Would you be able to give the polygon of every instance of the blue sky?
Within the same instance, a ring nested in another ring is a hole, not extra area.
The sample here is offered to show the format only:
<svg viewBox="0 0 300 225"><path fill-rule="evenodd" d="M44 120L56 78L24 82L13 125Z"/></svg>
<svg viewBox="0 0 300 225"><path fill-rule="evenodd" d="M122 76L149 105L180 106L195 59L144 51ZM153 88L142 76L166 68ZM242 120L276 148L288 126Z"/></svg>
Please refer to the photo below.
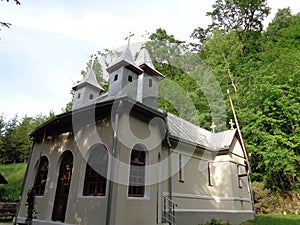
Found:
<svg viewBox="0 0 300 225"><path fill-rule="evenodd" d="M43 1L33 0L29 1L21 0L21 5L17 6L12 2L0 1L0 21L13 23L11 29L1 28L0 35L0 85L0 114L4 114L7 119L17 114L21 117L25 115L32 116L40 113L47 114L52 110L59 114L71 97L69 93L74 82L81 78L80 71L85 68L85 64L92 53L105 48L114 49L126 44L125 38L130 30L135 34L131 42L138 42L143 41L142 36L145 30L153 32L160 27L166 29L169 34L173 34L178 39L187 41L194 28L200 26L205 27L211 20L205 16L206 12L211 10L211 5L216 1L212 0L154 0L150 1L132 0L125 1L117 0L102 1L98 0L59 0ZM278 9L290 6L294 14L300 11L298 0L287 0L283 1L269 0L269 4L272 9L272 15L267 19L270 21Z"/></svg>

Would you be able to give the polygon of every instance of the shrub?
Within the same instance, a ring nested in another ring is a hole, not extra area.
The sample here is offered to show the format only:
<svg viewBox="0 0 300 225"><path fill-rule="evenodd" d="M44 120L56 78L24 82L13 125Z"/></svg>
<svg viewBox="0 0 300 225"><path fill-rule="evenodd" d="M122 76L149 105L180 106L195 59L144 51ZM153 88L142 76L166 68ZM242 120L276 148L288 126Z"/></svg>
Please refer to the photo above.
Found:
<svg viewBox="0 0 300 225"><path fill-rule="evenodd" d="M211 221L204 224L198 224L201 225L231 225L228 223L224 223L214 218L212 218Z"/></svg>
<svg viewBox="0 0 300 225"><path fill-rule="evenodd" d="M278 198L277 194L273 193L272 193L270 189L265 188L264 184L260 182L253 182L252 187L254 197L254 201L256 210L257 213L261 213L263 214L270 213L274 212L278 203Z"/></svg>

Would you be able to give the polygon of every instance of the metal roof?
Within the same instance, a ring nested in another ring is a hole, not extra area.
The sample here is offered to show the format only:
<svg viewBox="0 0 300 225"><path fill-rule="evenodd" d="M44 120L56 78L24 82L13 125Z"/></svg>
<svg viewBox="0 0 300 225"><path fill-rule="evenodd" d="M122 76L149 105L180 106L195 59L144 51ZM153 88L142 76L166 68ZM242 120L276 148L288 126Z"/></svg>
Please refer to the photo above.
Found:
<svg viewBox="0 0 300 225"><path fill-rule="evenodd" d="M111 66L106 69L108 73L111 73L116 70L123 66L124 66L131 70L135 72L139 75L143 73L143 70L141 69L137 66L136 65L133 59L130 49L127 47L123 53L117 61L116 63L115 63Z"/></svg>
<svg viewBox="0 0 300 225"><path fill-rule="evenodd" d="M143 46L140 51L136 60L136 64L142 69L146 72L147 72L151 75L156 77L156 78L160 80L166 78L160 72L156 70L153 64L150 56L149 53L145 47L146 46Z"/></svg>
<svg viewBox="0 0 300 225"><path fill-rule="evenodd" d="M185 141L199 145L212 150L217 151L221 149L228 149L232 142L236 132L236 130L229 130L216 133L213 133L196 125L174 115L170 113L167 114L169 130L171 135L172 136Z"/></svg>
<svg viewBox="0 0 300 225"><path fill-rule="evenodd" d="M72 87L74 88L71 89L75 90L80 86L82 86L86 84L88 84L96 88L97 89L104 91L102 90L104 90L99 84L96 79L95 72L94 74L93 68L92 70L89 66L88 69L87 73L84 77L79 83Z"/></svg>

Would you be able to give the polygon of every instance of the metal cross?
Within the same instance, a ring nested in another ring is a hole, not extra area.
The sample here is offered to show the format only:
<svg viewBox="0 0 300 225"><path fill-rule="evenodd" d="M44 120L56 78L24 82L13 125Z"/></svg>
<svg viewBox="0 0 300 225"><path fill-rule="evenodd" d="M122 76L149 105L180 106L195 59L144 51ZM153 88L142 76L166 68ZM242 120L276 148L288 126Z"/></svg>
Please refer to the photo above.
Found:
<svg viewBox="0 0 300 225"><path fill-rule="evenodd" d="M231 120L233 119L230 119L229 123L231 127L230 129L233 130L234 128L235 123Z"/></svg>
<svg viewBox="0 0 300 225"><path fill-rule="evenodd" d="M135 35L134 34L134 33L129 32L128 36L124 39L127 40L128 38L128 48L130 43L130 38Z"/></svg>
<svg viewBox="0 0 300 225"><path fill-rule="evenodd" d="M146 29L145 32L141 37L144 38L144 42L146 42L146 39L147 41L149 34L150 36L150 31L149 33Z"/></svg>
<svg viewBox="0 0 300 225"><path fill-rule="evenodd" d="M217 127L213 121L212 124L210 127L212 129L212 133L215 133L215 128Z"/></svg>
<svg viewBox="0 0 300 225"><path fill-rule="evenodd" d="M91 70L93 68L95 60L97 59L97 54L93 53L95 54L93 54L91 60L92 58L91 66Z"/></svg>

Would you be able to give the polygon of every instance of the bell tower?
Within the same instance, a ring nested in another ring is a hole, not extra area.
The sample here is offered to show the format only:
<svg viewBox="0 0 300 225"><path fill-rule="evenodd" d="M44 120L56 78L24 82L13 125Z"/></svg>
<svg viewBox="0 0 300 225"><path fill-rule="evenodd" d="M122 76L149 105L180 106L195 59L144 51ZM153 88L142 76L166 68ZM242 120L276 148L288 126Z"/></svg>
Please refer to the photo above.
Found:
<svg viewBox="0 0 300 225"><path fill-rule="evenodd" d="M91 67L89 66L86 74L83 79L72 88L75 92L73 102L72 110L77 109L85 105L86 105L98 97L103 90L103 89L98 83L94 72L92 68L95 58L93 58Z"/></svg>
<svg viewBox="0 0 300 225"><path fill-rule="evenodd" d="M160 72L156 70L153 64L148 51L146 49L144 45L143 45L140 51L136 60L136 64L143 70L143 75L139 76L138 85L137 97L137 101L141 102L146 105L152 108L157 109L158 107L158 81L163 79L165 78Z"/></svg>
<svg viewBox="0 0 300 225"><path fill-rule="evenodd" d="M127 47L117 62L111 66L107 68L107 72L109 73L109 88L108 97L118 96L125 95L133 99L136 99L137 93L137 84L138 78L143 72L143 70L139 67L135 65L131 52L128 47Z"/></svg>

